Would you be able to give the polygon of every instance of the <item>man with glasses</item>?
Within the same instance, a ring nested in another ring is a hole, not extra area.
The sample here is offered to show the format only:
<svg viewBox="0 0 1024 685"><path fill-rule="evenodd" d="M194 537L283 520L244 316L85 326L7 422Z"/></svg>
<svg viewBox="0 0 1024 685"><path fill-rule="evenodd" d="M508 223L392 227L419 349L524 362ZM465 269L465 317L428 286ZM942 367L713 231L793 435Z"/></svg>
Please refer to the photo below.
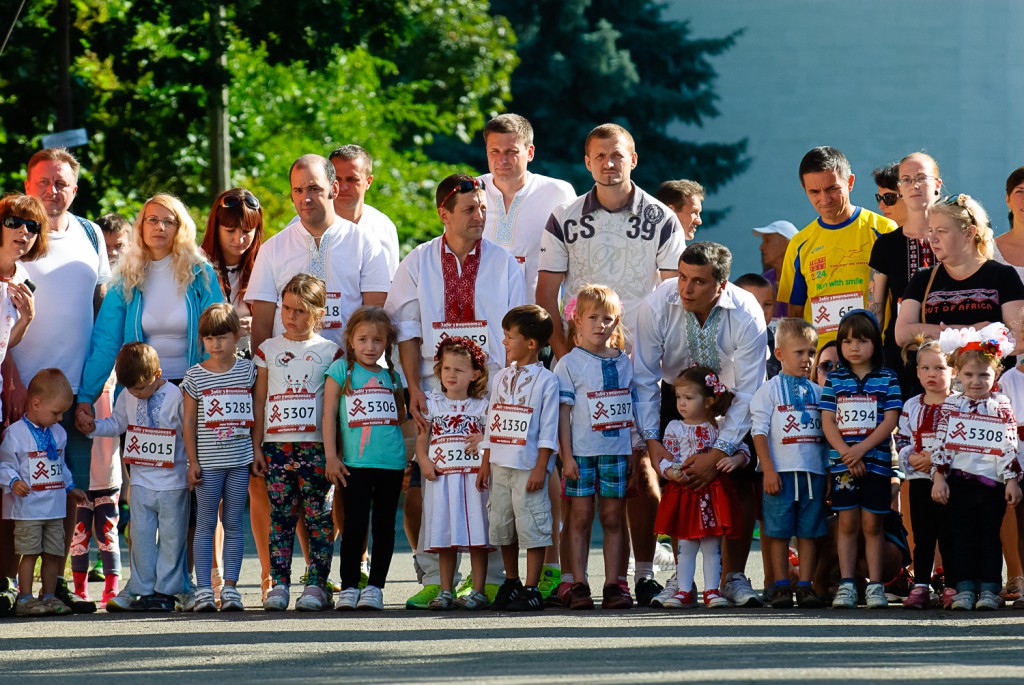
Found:
<svg viewBox="0 0 1024 685"><path fill-rule="evenodd" d="M788 303L778 300L779 275L781 274L783 261L790 242L798 231L791 222L784 220L777 220L764 227L754 228L753 232L761 238L760 251L763 271L762 276L771 283L775 302L773 313L773 318L784 318L788 316Z"/></svg>
<svg viewBox="0 0 1024 685"><path fill-rule="evenodd" d="M86 219L72 214L69 210L77 194L80 165L76 158L64 148L49 148L35 153L28 162L25 190L42 201L49 219L48 252L43 258L23 263L30 279L35 283L35 317L21 343L12 350L14 364L21 379L27 381L43 368L60 368L70 381L73 392L77 395L83 367L90 343L94 320L111 274L106 251L101 245L98 227ZM68 435L66 461L76 482L89 483L92 442L74 428L74 408L66 413L61 422ZM77 514L76 507L69 498L65 523L65 563L68 555ZM66 591L66 585L62 580L58 585L60 598L77 610L95 610L95 604L81 602ZM10 411L14 419L21 414L21 407L11 406Z"/></svg>
<svg viewBox="0 0 1024 685"><path fill-rule="evenodd" d="M277 313L280 292L290 279L300 273L308 273L325 281L328 293L327 304L321 335L343 346L344 325L351 313L363 305L383 306L390 286L390 277L386 257L379 241L335 213L334 202L340 190L334 165L320 155L304 155L295 161L290 171L291 197L299 218L262 245L255 262L245 297L252 310L252 348L256 349L268 338L283 332L283 326Z"/></svg>
<svg viewBox="0 0 1024 685"><path fill-rule="evenodd" d="M429 429L426 416L426 391L440 391L440 379L433 373L438 342L449 336L467 337L477 342L487 355L487 367L491 380L506 363L501 320L510 309L526 303L524 278L517 260L505 249L483 237L487 211L486 194L481 181L466 174L453 174L440 181L436 191L437 212L445 230L440 236L418 246L403 259L395 276L385 307L397 327L401 365L408 380L409 412L421 432ZM406 602L407 609L425 609L441 590L437 555L423 553L420 539L415 557L424 587ZM500 554L492 553L488 562L487 595L492 602L502 580L503 565Z"/></svg>
<svg viewBox="0 0 1024 685"><path fill-rule="evenodd" d="M841 317L849 311L865 307L865 298L869 290L870 278L868 262L873 244L880 235L896 230L895 223L878 214L852 204L850 198L855 179L847 159L840 151L832 147L822 146L810 150L800 162L799 175L802 187L819 216L798 233L791 241L785 256L779 284L778 299L789 303L789 315L808 320L818 330L820 346L835 339Z"/></svg>

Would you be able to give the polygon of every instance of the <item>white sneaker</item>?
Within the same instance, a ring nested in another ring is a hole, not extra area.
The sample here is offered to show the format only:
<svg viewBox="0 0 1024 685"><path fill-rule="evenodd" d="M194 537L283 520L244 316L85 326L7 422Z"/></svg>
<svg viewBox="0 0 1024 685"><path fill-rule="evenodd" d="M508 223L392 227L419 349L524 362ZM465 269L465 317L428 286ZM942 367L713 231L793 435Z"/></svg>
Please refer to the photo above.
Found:
<svg viewBox="0 0 1024 685"><path fill-rule="evenodd" d="M129 592L127 583L124 585L116 596L108 600L104 608L108 612L127 612L131 610L130 605L133 598Z"/></svg>
<svg viewBox="0 0 1024 685"><path fill-rule="evenodd" d="M741 571L727 574L722 594L727 599L736 607L759 607L763 606L761 599L758 595L752 588L751 582Z"/></svg>
<svg viewBox="0 0 1024 685"><path fill-rule="evenodd" d="M856 609L858 597L855 584L847 582L848 583L841 583L838 588L832 604L832 608L837 609Z"/></svg>
<svg viewBox="0 0 1024 685"><path fill-rule="evenodd" d="M975 608L976 600L975 592L970 591L963 591L957 593L954 597L951 606L951 610L962 611L969 611Z"/></svg>
<svg viewBox="0 0 1024 685"><path fill-rule="evenodd" d="M884 585L876 582L868 584L865 590L865 601L867 609L884 609L888 607L889 602L885 592Z"/></svg>
<svg viewBox="0 0 1024 685"><path fill-rule="evenodd" d="M358 601L355 605L357 609L366 610L383 610L383 593L381 589L375 586L367 585L364 589L359 592Z"/></svg>
<svg viewBox="0 0 1024 685"><path fill-rule="evenodd" d="M678 590L677 585L677 576L674 572L666 582L663 590L651 601L650 606L655 607L667 608L669 605L665 602L670 602Z"/></svg>
<svg viewBox="0 0 1024 685"><path fill-rule="evenodd" d="M315 612L322 611L329 602L329 598L325 590L317 586L307 586L297 601L295 607L297 611Z"/></svg>
<svg viewBox="0 0 1024 685"><path fill-rule="evenodd" d="M351 610L355 609L360 598L360 590L355 587L350 587L342 590L339 594L335 604L335 610Z"/></svg>
<svg viewBox="0 0 1024 685"><path fill-rule="evenodd" d="M663 570L674 569L676 564L676 558L668 544L662 542L657 544L654 556L654 565L653 570L656 575Z"/></svg>
<svg viewBox="0 0 1024 685"><path fill-rule="evenodd" d="M193 612L196 604L196 592L191 589L175 596L175 607L178 611L185 612Z"/></svg>
<svg viewBox="0 0 1024 685"><path fill-rule="evenodd" d="M990 591L981 591L975 605L975 609L982 611L993 611L998 609L1000 604L1000 598L998 594Z"/></svg>

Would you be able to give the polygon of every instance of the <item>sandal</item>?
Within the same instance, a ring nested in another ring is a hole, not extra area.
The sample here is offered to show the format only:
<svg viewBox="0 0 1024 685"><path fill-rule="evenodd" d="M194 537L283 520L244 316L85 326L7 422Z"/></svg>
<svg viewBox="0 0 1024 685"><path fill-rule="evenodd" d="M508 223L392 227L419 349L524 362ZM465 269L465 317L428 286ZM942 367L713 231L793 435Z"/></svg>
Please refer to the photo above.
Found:
<svg viewBox="0 0 1024 685"><path fill-rule="evenodd" d="M485 593L474 590L454 600L454 604L458 607L469 611L473 611L485 609L490 603Z"/></svg>
<svg viewBox="0 0 1024 685"><path fill-rule="evenodd" d="M427 608L431 610L447 611L453 609L453 595L451 591L441 591L429 604Z"/></svg>

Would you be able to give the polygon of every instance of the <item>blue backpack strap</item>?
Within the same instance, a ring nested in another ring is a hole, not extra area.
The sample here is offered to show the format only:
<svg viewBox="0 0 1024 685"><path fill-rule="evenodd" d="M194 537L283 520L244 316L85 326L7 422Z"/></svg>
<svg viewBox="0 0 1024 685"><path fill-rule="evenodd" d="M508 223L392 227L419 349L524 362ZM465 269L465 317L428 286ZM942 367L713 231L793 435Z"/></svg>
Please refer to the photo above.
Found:
<svg viewBox="0 0 1024 685"><path fill-rule="evenodd" d="M79 222L93 246L95 251L99 254L99 243L97 234L90 221L84 218L72 214L72 216Z"/></svg>

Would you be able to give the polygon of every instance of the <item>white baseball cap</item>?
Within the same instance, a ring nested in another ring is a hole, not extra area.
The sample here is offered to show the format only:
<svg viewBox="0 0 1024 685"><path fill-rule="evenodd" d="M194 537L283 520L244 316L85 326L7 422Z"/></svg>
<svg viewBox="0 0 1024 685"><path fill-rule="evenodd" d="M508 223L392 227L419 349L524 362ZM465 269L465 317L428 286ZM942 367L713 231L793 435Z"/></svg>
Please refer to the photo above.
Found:
<svg viewBox="0 0 1024 685"><path fill-rule="evenodd" d="M779 234L788 239L792 239L799 231L791 222L784 220L778 220L772 222L767 226L753 229L754 232L765 235L768 234Z"/></svg>

